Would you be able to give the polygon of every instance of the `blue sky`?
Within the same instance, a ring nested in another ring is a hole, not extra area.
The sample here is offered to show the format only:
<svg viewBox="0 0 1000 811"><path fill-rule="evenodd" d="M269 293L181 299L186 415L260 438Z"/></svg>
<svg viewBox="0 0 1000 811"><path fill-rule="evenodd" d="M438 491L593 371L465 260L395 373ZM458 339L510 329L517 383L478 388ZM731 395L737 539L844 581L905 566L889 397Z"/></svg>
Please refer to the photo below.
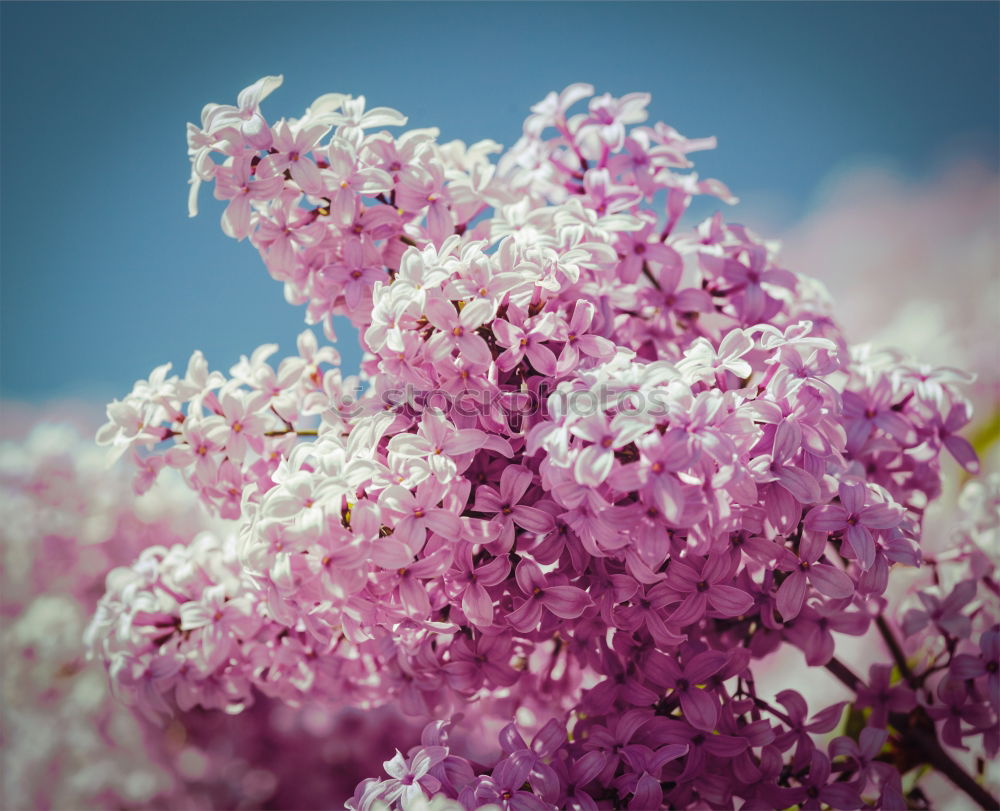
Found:
<svg viewBox="0 0 1000 811"><path fill-rule="evenodd" d="M745 202L730 218L750 222L761 212L790 221L807 211L822 180L839 167L866 160L888 161L904 176L920 178L954 154L973 154L988 165L997 165L1000 5L993 3L170 3L4 3L0 7L2 22L2 240L0 244L0 395L33 402L69 396L105 399L123 394L155 365L170 360L182 368L192 349L202 348L214 368L227 369L243 353L272 340L291 352L302 323L302 309L289 307L250 246L229 241L218 228L221 206L203 191L200 217L186 217L185 122L197 120L204 102L232 103L238 91L264 74L285 74L285 85L264 103L268 118L297 115L317 96L332 91L366 95L372 105L394 106L410 117L410 126L439 126L444 140L492 138L511 145L529 106L551 90L582 80L614 95L639 90L652 92L651 114L691 136L716 134L721 148L697 156L700 173L723 179ZM347 367L357 363L352 335L345 329L340 346Z"/></svg>

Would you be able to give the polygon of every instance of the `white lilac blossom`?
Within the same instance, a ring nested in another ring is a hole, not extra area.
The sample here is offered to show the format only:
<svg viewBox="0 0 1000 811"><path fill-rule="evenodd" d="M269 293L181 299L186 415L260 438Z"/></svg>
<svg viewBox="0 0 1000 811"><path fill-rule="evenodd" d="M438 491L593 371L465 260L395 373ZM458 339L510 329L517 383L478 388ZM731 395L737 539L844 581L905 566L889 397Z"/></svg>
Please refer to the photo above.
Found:
<svg viewBox="0 0 1000 811"><path fill-rule="evenodd" d="M301 118L267 124L258 104L281 80L270 76L242 93L237 107L211 105L189 135L194 177L226 202L222 230L257 247L269 273L332 341L333 316L348 316L360 334L364 391L338 370L339 355L304 332L296 354L272 363L273 345L262 346L223 377L195 353L185 380L161 367L109 410L98 441L139 460L141 490L164 468L176 468L210 511L233 522L235 533L145 549L130 569L114 571L87 636L117 692L149 716L197 706L239 714L261 694L295 705L394 707L431 721L418 747L386 752L385 774L358 785L352 809L495 806L502 809L711 807L902 808L921 797L910 770L930 765L985 808L996 800L953 755L960 748L996 756L997 589L993 563L981 552L960 553L970 573L952 592L926 593L902 622L908 639L925 639L926 655L909 657L887 591L893 570L921 565L922 514L940 490L942 450L973 471L976 454L959 433L971 417L959 374L939 373L845 341L820 286L781 264L774 244L717 215L692 229L681 223L694 195L736 202L722 182L698 178L687 155L715 144L647 121L649 95L595 96L590 85L574 85L533 107L520 140L493 164L494 143L438 145L435 130L391 133L406 117L340 93L324 96ZM807 665L828 671L851 691L852 724L830 745L819 737L837 729L845 704L813 710L790 688L771 700L755 688L759 659L782 647L800 648ZM881 637L893 659L861 677L838 657L835 634ZM499 749L484 749L461 732L463 725L497 737Z"/></svg>

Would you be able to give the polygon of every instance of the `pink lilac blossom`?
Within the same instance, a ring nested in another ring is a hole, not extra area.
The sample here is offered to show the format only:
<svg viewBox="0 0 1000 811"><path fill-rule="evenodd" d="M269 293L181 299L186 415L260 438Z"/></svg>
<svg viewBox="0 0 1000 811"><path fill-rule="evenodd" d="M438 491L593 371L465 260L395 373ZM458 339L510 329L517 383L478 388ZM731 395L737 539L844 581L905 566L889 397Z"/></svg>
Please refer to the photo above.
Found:
<svg viewBox="0 0 1000 811"><path fill-rule="evenodd" d="M695 194L736 202L720 181L699 179L686 155L715 145L646 121L649 95L594 96L590 85L574 85L533 107L520 140L493 164L494 142L439 144L432 130L392 135L405 116L338 93L322 97L301 118L265 123L258 103L281 79L270 76L243 93L236 108L211 107L189 134L194 177L231 199L223 228L257 247L268 270L332 341L332 317L345 314L360 331L363 391L337 371L338 355L305 332L295 354L273 364L268 344L221 376L196 353L183 380L162 366L111 407L97 441L139 460L142 489L173 467L209 510L238 527L231 535L201 533L186 544L150 545L129 569L114 569L86 638L118 694L151 718L198 707L240 714L261 695L290 704L398 708L430 721L418 746L386 751L383 777L362 781L349 804L352 809L495 806L503 809L604 808L896 807L921 796L902 773L929 764L984 808L995 800L955 758L958 750L997 755L995 680L997 593L993 562L975 551L930 566L972 566L958 597L928 595L900 625L887 597L892 572L920 564L923 511L940 489L943 448L974 470L974 457L957 432L969 417L960 375L936 373L846 342L816 284L779 264L775 245L718 215L690 230L681 221ZM837 727L844 705L812 708L792 689L769 702L753 681L760 658L781 647L799 648L810 667L822 667L850 688L849 722L835 746L820 737ZM862 678L837 656L837 634L881 636L893 658ZM908 657L905 646L926 638L927 653Z"/></svg>
<svg viewBox="0 0 1000 811"><path fill-rule="evenodd" d="M87 661L82 634L99 600L107 571L130 562L148 545L184 545L205 528L225 528L199 510L196 495L168 473L151 493L135 495L123 465L108 470L104 453L68 425L47 423L33 427L25 440L0 442L0 597L3 712L0 727L4 743L4 806L29 809L128 808L168 809L249 808L338 808L360 779L380 764L385 748L419 740L419 729L388 707L364 713L352 709L338 713L313 701L297 708L259 694L253 706L234 718L196 708L184 713L174 705L166 727L151 723L111 696L102 666Z"/></svg>

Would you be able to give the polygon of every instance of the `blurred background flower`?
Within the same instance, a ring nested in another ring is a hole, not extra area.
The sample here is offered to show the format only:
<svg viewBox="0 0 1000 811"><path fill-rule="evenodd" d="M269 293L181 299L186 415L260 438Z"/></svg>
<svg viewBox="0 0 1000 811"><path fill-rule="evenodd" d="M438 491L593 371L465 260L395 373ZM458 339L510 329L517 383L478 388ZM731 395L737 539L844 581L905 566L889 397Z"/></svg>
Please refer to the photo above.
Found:
<svg viewBox="0 0 1000 811"><path fill-rule="evenodd" d="M925 364L962 368L977 374L974 395L984 420L1000 395L1000 353L996 338L997 320L1000 315L1000 180L994 167L972 160L956 160L923 179L910 179L887 166L867 166L831 175L822 185L812 211L783 234L785 265L814 275L825 282L838 306L838 315L849 341L867 341L882 347L901 347Z"/></svg>

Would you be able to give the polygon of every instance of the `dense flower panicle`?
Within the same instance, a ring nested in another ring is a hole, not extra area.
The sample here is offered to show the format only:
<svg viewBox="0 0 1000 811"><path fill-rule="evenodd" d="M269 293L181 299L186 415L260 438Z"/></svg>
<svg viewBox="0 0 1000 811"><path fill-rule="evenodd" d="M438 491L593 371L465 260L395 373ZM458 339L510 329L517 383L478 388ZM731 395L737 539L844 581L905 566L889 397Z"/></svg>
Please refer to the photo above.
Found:
<svg viewBox="0 0 1000 811"><path fill-rule="evenodd" d="M81 638L101 594L108 570L131 562L148 546L181 547L212 523L198 508L197 498L177 477L166 475L152 493L134 495L124 468L107 469L103 453L69 426L37 426L24 442L0 442L0 517L3 526L0 607L4 619L0 651L3 660L5 803L13 808L149 808L322 807L333 797L346 797L393 743L419 740L419 731L393 710L333 712L314 701L297 708L262 695L235 719L197 708L185 713L169 698L172 716L165 728L133 713L109 693L102 666L87 662ZM204 630L192 629L185 652L195 664L206 655ZM135 591L136 632L141 633L151 617L141 614L151 595ZM198 625L197 602L191 602L174 620ZM231 614L240 599L223 602L222 610ZM210 586L202 595L218 594L218 586ZM205 551L213 546L199 541L195 548ZM214 639L207 654L218 656Z"/></svg>
<svg viewBox="0 0 1000 811"><path fill-rule="evenodd" d="M439 144L433 129L390 135L406 118L339 93L323 96L301 118L266 123L258 104L281 80L270 76L242 93L237 107L210 106L188 133L194 183L214 182L226 234L253 243L287 297L332 339L333 316L349 316L365 349L361 380L341 376L338 354L305 331L294 355L272 365L273 345L262 346L223 377L196 352L183 380L162 366L111 407L97 440L139 461L138 489L148 489L163 467L176 468L209 509L238 527L227 536L202 535L186 546L147 548L131 569L114 571L88 636L118 692L155 715L176 704L240 712L258 692L287 702L372 707L393 702L415 716L468 712L467 724L499 735L500 750L464 757L441 725L427 727L422 744L385 762L386 778L362 782L351 807L606 808L900 805L901 779L875 755L887 747L906 763L933 763L943 752L895 735L918 714L940 724L944 744L996 754L996 595L991 563L969 553L977 574L939 598L926 594L902 621L911 639L932 627L949 642L922 669L874 667L865 682L835 660L835 634L884 633L902 658L885 605L891 569L919 565L922 513L939 491L942 450L973 471L976 453L957 432L970 419L960 376L903 363L899 356L846 345L819 284L779 265L775 245L718 215L688 231L680 223L695 194L736 202L724 184L695 175L688 154L715 145L646 121L649 95L595 96L590 85L574 85L534 106L521 139L493 164L494 142ZM754 687L755 662L785 644L801 649L808 666L826 666L854 690L855 730L824 749L817 738L838 726L843 705L812 713L800 695L785 689L772 703Z"/></svg>

